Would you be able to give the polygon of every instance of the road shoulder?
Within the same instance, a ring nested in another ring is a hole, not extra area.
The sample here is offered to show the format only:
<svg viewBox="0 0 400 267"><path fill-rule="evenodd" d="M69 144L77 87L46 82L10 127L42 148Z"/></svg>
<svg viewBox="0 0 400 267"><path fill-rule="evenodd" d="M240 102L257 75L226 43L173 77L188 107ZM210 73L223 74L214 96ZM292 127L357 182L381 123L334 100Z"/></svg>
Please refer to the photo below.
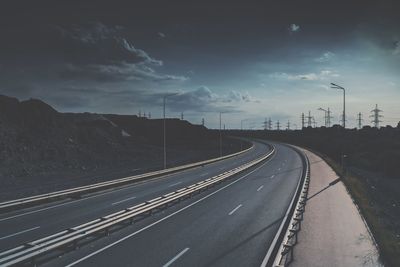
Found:
<svg viewBox="0 0 400 267"><path fill-rule="evenodd" d="M318 156L306 150L304 150L310 161L311 173L310 184L304 219L301 225L301 230L298 235L298 243L294 249L294 258L291 266L380 266L378 259L378 251L374 243L371 235L361 216L342 182L338 180L339 178L329 165Z"/></svg>

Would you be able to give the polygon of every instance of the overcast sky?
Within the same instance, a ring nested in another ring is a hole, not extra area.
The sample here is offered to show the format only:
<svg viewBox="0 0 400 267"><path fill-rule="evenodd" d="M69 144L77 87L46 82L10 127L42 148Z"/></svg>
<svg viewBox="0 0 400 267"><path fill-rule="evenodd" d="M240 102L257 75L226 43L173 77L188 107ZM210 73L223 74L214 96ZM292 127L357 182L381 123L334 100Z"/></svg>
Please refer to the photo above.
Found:
<svg viewBox="0 0 400 267"><path fill-rule="evenodd" d="M153 118L162 116L162 96L167 93L180 93L168 99L167 110L168 117L178 117L182 111L186 119L199 124L204 117L208 127L218 127L218 112L223 112L222 119L227 128L239 128L242 119L244 127L260 128L266 116L285 125L288 120L300 127L300 113L311 111L321 126L323 114L318 108L330 108L334 114L333 122L338 123L342 109L342 92L328 88L331 81L347 88L347 102L348 126L355 126L356 113L363 112L364 123L369 124L370 111L377 103L384 112L384 124L396 125L400 118L400 5L395 1L259 1L242 1L240 5L231 2L183 1L107 1L54 1L2 1L0 16L0 93L21 99L36 98L42 99L60 111L135 114L139 112L151 112Z"/></svg>

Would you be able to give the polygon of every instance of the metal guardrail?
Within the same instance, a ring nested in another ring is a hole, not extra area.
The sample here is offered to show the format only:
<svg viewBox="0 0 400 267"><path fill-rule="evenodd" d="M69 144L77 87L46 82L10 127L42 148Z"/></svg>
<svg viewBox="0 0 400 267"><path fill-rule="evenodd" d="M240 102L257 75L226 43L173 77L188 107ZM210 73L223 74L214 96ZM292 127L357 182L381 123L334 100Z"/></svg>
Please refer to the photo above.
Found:
<svg viewBox="0 0 400 267"><path fill-rule="evenodd" d="M122 178L104 182L97 183L89 185L62 190L44 194L13 200L7 201L0 203L0 212L8 211L19 208L25 206L32 205L56 199L66 198L68 197L94 192L121 185L146 179L168 174L204 165L212 163L236 156L244 153L254 148L254 143L250 148L231 154L224 156L203 161L184 165L166 169Z"/></svg>
<svg viewBox="0 0 400 267"><path fill-rule="evenodd" d="M261 157L244 164L231 170L167 194L136 205L132 207L107 215L91 221L65 230L57 233L19 246L0 253L0 266L4 267L15 265L20 265L24 263L34 264L38 257L43 256L65 247L71 247L76 248L78 241L89 238L96 234L103 233L107 235L112 227L125 222L133 223L135 219L151 214L158 209L164 208L173 203L189 197L210 187L217 184L234 175L244 171L257 164L271 157L275 151L274 146L269 153Z"/></svg>
<svg viewBox="0 0 400 267"><path fill-rule="evenodd" d="M299 199L297 203L288 228L285 234L285 236L274 262L274 266L276 267L289 265L293 259L293 249L297 242L297 235L301 228L301 222L303 219L303 214L305 211L305 207L307 199L310 180L310 165L308 157L302 152L305 158L306 164L306 174L303 185L301 189L300 195Z"/></svg>
<svg viewBox="0 0 400 267"><path fill-rule="evenodd" d="M272 266L276 267L281 266L286 266L293 260L293 247L297 242L297 234L300 229L300 224L303 218L303 214L305 210L305 206L308 192L310 176L310 169L308 157L299 149L291 145L285 144L291 147L300 155L305 166L302 176L298 183L296 191L283 218L281 223L269 249L260 267Z"/></svg>

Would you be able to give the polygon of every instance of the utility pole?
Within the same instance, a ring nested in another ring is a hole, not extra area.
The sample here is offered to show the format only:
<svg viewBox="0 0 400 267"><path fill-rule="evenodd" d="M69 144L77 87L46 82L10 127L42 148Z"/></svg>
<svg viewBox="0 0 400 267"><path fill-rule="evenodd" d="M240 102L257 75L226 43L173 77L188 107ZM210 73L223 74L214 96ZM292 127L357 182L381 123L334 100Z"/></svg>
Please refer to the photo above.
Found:
<svg viewBox="0 0 400 267"><path fill-rule="evenodd" d="M220 141L219 139L220 143L219 141L220 145L220 157L222 157L222 136L221 125L222 121L221 118L222 112L220 112L219 115L219 137Z"/></svg>
<svg viewBox="0 0 400 267"><path fill-rule="evenodd" d="M343 90L343 107L342 124L343 128L347 127L346 126L346 121L345 104L345 88L342 87L336 84L332 83L331 84L331 88L342 90Z"/></svg>
<svg viewBox="0 0 400 267"><path fill-rule="evenodd" d="M362 117L362 113L360 111L357 115L357 119L358 129L362 129L362 121L363 121Z"/></svg>
<svg viewBox="0 0 400 267"><path fill-rule="evenodd" d="M312 118L311 113L309 110L309 115L307 117L307 127L312 127L312 120L313 116Z"/></svg>
<svg viewBox="0 0 400 267"><path fill-rule="evenodd" d="M148 118L151 119L151 112L148 113Z"/></svg>
<svg viewBox="0 0 400 267"><path fill-rule="evenodd" d="M276 124L276 128L279 132L280 130L280 124L279 119Z"/></svg>
<svg viewBox="0 0 400 267"><path fill-rule="evenodd" d="M305 126L305 117L304 113L302 113L301 118L302 126L302 130Z"/></svg>
<svg viewBox="0 0 400 267"><path fill-rule="evenodd" d="M288 119L287 125L287 129L285 130L290 130L290 121Z"/></svg>
<svg viewBox="0 0 400 267"><path fill-rule="evenodd" d="M185 113L181 112L181 120L184 120L184 114Z"/></svg>
<svg viewBox="0 0 400 267"><path fill-rule="evenodd" d="M272 121L270 117L268 120L268 130L272 130Z"/></svg>
<svg viewBox="0 0 400 267"><path fill-rule="evenodd" d="M178 94L179 93L172 93L174 94L164 95L163 98L163 136L164 160L164 169L166 169L167 165L167 160L166 143L166 110L166 100L167 98ZM140 111L139 112L140 114Z"/></svg>
<svg viewBox="0 0 400 267"><path fill-rule="evenodd" d="M379 123L382 122L380 119L381 118L384 116L379 114L384 111L379 109L378 110L378 106L376 103L375 109L371 110L371 111L373 114L369 116L373 118L373 120L371 121L374 125L374 127L379 128Z"/></svg>
<svg viewBox="0 0 400 267"><path fill-rule="evenodd" d="M202 120L202 126L205 126L205 121L203 117Z"/></svg>

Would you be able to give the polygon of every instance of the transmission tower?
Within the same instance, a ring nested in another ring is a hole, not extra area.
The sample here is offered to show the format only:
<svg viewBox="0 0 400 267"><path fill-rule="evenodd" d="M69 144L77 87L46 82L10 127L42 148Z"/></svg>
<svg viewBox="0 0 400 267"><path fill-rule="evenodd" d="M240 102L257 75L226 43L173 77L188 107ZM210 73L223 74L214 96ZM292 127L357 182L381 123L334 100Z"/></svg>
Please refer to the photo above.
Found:
<svg viewBox="0 0 400 267"><path fill-rule="evenodd" d="M333 117L331 116L331 112L329 106L327 110L326 123L327 125L325 126L330 127L331 125L331 120Z"/></svg>
<svg viewBox="0 0 400 267"><path fill-rule="evenodd" d="M373 118L371 122L374 124L374 127L379 128L379 123L381 122L383 122L379 119L383 117L383 115L380 115L380 112L383 112L383 110L378 109L378 105L376 103L375 109L374 109L370 111L374 114L370 115L371 118Z"/></svg>
<svg viewBox="0 0 400 267"><path fill-rule="evenodd" d="M272 130L272 121L270 117L268 120L268 130Z"/></svg>
<svg viewBox="0 0 400 267"><path fill-rule="evenodd" d="M302 130L304 128L305 124L305 116L303 112L301 116Z"/></svg>
<svg viewBox="0 0 400 267"><path fill-rule="evenodd" d="M358 129L362 129L362 121L363 121L362 117L362 113L360 111L357 115L357 121Z"/></svg>
<svg viewBox="0 0 400 267"><path fill-rule="evenodd" d="M139 118L142 116L141 110L140 109L138 114Z"/></svg>
<svg viewBox="0 0 400 267"><path fill-rule="evenodd" d="M288 119L287 126L286 130L290 130L290 121Z"/></svg>
<svg viewBox="0 0 400 267"><path fill-rule="evenodd" d="M202 118L202 126L205 126L205 120L206 119Z"/></svg>
<svg viewBox="0 0 400 267"><path fill-rule="evenodd" d="M305 118L307 118L307 127L312 127L312 122L313 116L312 118L311 113L309 110L309 115Z"/></svg>
<svg viewBox="0 0 400 267"><path fill-rule="evenodd" d="M268 122L266 117L263 123L264 129L265 130L269 129L268 128Z"/></svg>
<svg viewBox="0 0 400 267"><path fill-rule="evenodd" d="M181 112L181 120L184 120L184 114L185 113Z"/></svg>
<svg viewBox="0 0 400 267"><path fill-rule="evenodd" d="M279 132L280 128L280 124L279 119L276 124L276 128Z"/></svg>

